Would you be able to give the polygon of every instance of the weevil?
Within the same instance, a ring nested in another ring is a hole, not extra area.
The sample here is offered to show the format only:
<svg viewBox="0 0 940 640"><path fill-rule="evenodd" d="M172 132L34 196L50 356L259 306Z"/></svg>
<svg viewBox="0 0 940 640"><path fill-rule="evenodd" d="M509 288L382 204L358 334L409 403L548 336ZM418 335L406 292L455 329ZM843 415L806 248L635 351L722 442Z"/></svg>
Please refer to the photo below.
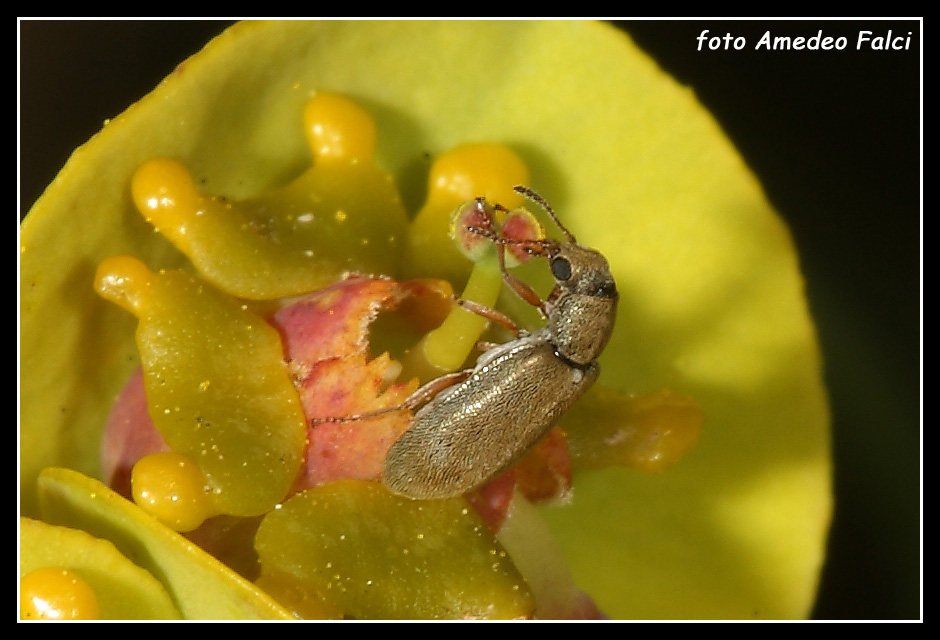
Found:
<svg viewBox="0 0 940 640"><path fill-rule="evenodd" d="M516 338L488 348L480 355L473 368L448 374L427 383L392 411L418 408L408 429L393 443L384 461L382 480L392 492L415 499L452 498L477 488L513 465L547 433L599 376L598 359L612 334L619 295L607 261L600 252L579 244L546 201L531 189L519 186L514 190L543 207L566 237L566 243L550 239L520 240L501 237L490 226L472 227L469 231L495 242L503 281L521 298L539 309L547 324L528 334L502 313L467 300L457 301L461 306L511 330ZM505 250L508 245L517 246L532 256L547 258L556 285L545 300L505 268ZM372 417L366 414L328 421L344 421Z"/></svg>

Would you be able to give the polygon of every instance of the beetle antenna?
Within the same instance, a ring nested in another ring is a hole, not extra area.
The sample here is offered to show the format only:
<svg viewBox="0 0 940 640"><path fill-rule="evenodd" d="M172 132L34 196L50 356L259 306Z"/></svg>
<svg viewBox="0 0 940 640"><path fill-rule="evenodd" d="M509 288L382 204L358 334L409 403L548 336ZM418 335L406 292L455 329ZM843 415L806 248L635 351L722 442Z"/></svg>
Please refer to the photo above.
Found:
<svg viewBox="0 0 940 640"><path fill-rule="evenodd" d="M541 206L550 216L565 235L571 244L577 244L575 237L561 222L556 213L543 197L531 189L524 186L520 185L514 187L514 191L526 197Z"/></svg>

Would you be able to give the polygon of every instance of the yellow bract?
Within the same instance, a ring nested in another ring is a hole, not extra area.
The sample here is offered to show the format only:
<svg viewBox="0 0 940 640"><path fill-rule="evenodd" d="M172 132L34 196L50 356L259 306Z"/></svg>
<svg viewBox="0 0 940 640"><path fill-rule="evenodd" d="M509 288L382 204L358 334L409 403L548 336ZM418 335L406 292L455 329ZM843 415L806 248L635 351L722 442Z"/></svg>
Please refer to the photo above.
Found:
<svg viewBox="0 0 940 640"><path fill-rule="evenodd" d="M333 22L244 23L227 31L77 152L28 215L21 234L21 479L23 512L38 514L36 480L43 466L64 465L95 475L101 427L118 391L137 364L133 319L92 292L95 266L108 255L133 254L151 270L176 268L189 262L135 211L129 191L132 174L151 157L174 158L198 178L199 192L244 201L289 184L310 166L310 147L296 131L309 96L324 89L353 97L375 116L378 138L374 163L394 179L408 210L415 213L425 194L430 159L461 144L481 141L508 145L529 166L530 184L555 206L579 241L607 255L622 295L618 325L602 361L601 384L629 394L670 388L694 398L705 416L700 444L666 475L649 476L623 469L582 474L571 505L543 512L569 562L576 581L612 618L787 618L807 616L813 601L831 510L828 416L818 347L791 238L743 161L693 94L664 75L625 35L608 26L582 22Z"/></svg>

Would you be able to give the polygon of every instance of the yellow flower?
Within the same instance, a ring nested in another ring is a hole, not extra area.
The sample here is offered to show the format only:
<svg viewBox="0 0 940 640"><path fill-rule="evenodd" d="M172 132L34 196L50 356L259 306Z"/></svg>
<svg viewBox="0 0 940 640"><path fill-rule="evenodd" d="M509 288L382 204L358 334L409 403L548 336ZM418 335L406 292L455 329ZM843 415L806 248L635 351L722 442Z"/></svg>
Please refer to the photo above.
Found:
<svg viewBox="0 0 940 640"><path fill-rule="evenodd" d="M97 477L100 433L114 398L138 362L132 317L96 297L92 284L97 263L114 254L133 254L153 268L182 267L187 261L134 212L129 186L134 169L153 156L174 157L204 179L200 190L245 199L285 184L310 161L296 122L311 91L325 89L353 97L375 117L379 136L376 162L394 177L406 205L421 202L429 160L464 142L501 142L521 155L531 170L531 183L559 210L579 241L607 255L621 294L618 327L601 361L603 386L627 394L671 388L694 397L704 412L705 427L699 446L666 474L648 476L622 467L582 474L570 504L541 510L578 583L612 618L790 618L807 616L813 601L831 511L828 418L818 349L791 238L741 159L690 91L674 84L620 32L600 24L576 22L290 22L237 24L180 67L151 94L110 123L73 156L31 211L21 231L21 514L40 518L36 478L45 467L66 467ZM246 609L183 610L173 577L162 576L183 615L249 615ZM251 591L249 586L229 582L232 601ZM254 615L273 612L258 594ZM586 398L576 415L590 417L590 398Z"/></svg>

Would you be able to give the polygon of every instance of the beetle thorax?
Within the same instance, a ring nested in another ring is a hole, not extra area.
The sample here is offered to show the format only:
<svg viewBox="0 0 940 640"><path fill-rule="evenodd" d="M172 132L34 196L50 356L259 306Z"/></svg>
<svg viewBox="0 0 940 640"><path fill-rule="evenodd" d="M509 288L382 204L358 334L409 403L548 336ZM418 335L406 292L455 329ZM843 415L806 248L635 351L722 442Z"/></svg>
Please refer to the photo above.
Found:
<svg viewBox="0 0 940 640"><path fill-rule="evenodd" d="M561 296L556 302L548 319L548 332L559 356L577 365L586 365L597 360L604 349L610 337L616 314L617 297L610 298L568 293Z"/></svg>

